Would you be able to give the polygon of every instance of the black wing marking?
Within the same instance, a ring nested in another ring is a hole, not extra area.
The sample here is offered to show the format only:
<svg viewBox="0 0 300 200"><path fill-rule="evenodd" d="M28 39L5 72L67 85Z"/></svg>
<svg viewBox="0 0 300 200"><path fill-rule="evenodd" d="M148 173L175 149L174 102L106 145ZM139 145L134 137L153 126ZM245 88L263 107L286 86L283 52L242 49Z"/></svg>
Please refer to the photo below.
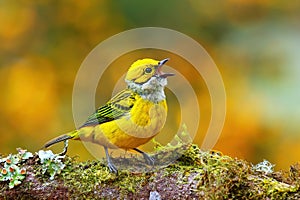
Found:
<svg viewBox="0 0 300 200"><path fill-rule="evenodd" d="M87 120L80 128L88 126L94 126L117 119L129 113L135 102L135 95L132 91L127 89L128 90L124 90L119 93L108 102L104 105L97 109Z"/></svg>

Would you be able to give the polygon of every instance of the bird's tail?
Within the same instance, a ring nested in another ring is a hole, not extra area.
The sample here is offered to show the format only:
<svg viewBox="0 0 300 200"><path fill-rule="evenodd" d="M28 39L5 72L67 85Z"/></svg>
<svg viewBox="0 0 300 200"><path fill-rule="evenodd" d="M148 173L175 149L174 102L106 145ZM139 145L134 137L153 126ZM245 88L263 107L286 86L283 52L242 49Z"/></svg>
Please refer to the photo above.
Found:
<svg viewBox="0 0 300 200"><path fill-rule="evenodd" d="M77 134L77 130L70 132L57 137L47 142L44 146L44 148L47 148L53 145L54 144L64 141L75 138Z"/></svg>

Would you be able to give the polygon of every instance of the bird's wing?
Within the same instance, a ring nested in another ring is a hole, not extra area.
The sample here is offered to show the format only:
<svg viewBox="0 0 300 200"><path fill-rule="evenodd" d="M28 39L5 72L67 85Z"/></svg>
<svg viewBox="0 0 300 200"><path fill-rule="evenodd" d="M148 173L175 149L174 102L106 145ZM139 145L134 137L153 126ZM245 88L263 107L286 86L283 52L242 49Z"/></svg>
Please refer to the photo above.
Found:
<svg viewBox="0 0 300 200"><path fill-rule="evenodd" d="M97 109L87 120L80 128L88 126L94 126L117 119L129 113L135 102L135 95L132 91L127 89L120 92L104 105Z"/></svg>

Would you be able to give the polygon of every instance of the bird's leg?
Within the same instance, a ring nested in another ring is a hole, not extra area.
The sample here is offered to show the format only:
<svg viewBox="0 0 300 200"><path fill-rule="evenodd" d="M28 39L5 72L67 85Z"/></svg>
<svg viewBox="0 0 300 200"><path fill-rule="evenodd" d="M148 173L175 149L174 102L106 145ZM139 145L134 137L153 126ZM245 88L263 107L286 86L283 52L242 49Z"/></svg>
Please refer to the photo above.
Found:
<svg viewBox="0 0 300 200"><path fill-rule="evenodd" d="M148 165L154 165L155 160L147 154L144 152L136 148L134 148L132 149L142 154L145 160Z"/></svg>
<svg viewBox="0 0 300 200"><path fill-rule="evenodd" d="M107 162L109 170L114 173L117 174L118 172L117 168L115 166L112 162L108 152L108 148L106 147L104 147L106 155Z"/></svg>
<svg viewBox="0 0 300 200"><path fill-rule="evenodd" d="M64 143L64 148L62 152L57 155L62 156L63 156L67 153L68 145L68 140L65 140Z"/></svg>

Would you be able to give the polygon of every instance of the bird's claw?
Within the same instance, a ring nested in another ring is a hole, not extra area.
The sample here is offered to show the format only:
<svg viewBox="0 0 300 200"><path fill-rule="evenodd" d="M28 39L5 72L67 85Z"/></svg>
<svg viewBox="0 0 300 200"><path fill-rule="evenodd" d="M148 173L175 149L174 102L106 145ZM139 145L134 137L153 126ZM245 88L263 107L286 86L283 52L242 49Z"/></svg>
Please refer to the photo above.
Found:
<svg viewBox="0 0 300 200"><path fill-rule="evenodd" d="M155 159L147 154L145 153L144 152L143 156L147 164L153 166L155 163Z"/></svg>
<svg viewBox="0 0 300 200"><path fill-rule="evenodd" d="M146 153L136 148L134 148L132 149L142 154L145 160L148 165L152 165L153 166L155 162L154 158L151 157Z"/></svg>
<svg viewBox="0 0 300 200"><path fill-rule="evenodd" d="M104 147L106 155L108 168L109 168L110 172L117 174L118 172L117 168L115 166L111 160L110 156L109 155L107 147Z"/></svg>
<svg viewBox="0 0 300 200"><path fill-rule="evenodd" d="M117 174L118 174L118 171L114 164L112 162L108 162L108 167L110 171L111 172Z"/></svg>

